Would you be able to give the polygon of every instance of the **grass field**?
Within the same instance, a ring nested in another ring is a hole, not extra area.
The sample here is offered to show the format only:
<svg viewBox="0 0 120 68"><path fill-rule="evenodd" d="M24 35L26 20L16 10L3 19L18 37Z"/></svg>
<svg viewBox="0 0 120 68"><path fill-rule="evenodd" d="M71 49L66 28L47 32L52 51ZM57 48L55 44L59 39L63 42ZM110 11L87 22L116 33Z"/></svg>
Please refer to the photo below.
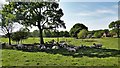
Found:
<svg viewBox="0 0 120 68"><path fill-rule="evenodd" d="M32 52L34 53L26 52L19 51L13 50L2 50L2 60L1 58L2 62L2 65L5 66L23 66L27 65L34 66L40 65L41 66L48 66L46 65L51 66L55 66L53 65L60 66L116 66L118 65L117 61L118 63L118 59L119 58L115 57L99 58L95 57L92 58L84 56L85 57L78 58L74 58L71 56L65 56L58 54L50 54L43 52L36 52L38 53L34 52L36 53Z"/></svg>
<svg viewBox="0 0 120 68"><path fill-rule="evenodd" d="M107 38L93 39L82 39L84 40L80 39L68 38L59 38L59 41L65 41L69 43L67 44L71 44L77 46L78 46L82 44L83 45L89 46L93 44L94 43L100 43L104 46L102 47L113 49L118 49L118 42L120 42L120 37L119 39L117 38ZM39 38L29 38L25 40L24 39L22 43L27 44L39 43ZM44 38L44 41L47 42L53 40L53 39L57 41L57 38ZM8 39L6 38L1 38L0 41L3 42L8 42ZM14 43L16 42L12 41L13 44L16 44Z"/></svg>
<svg viewBox="0 0 120 68"><path fill-rule="evenodd" d="M120 57L116 56L112 56L101 58L95 57L91 57L85 56L81 57L65 56L61 54L52 54L44 52L26 52L15 50L11 50L3 49L2 52L2 58L0 59L2 62L2 66L118 66L118 58ZM103 48L112 49L118 50L118 38L109 38L93 39L87 39L81 40L83 39L66 38L61 38L58 40L63 40L68 42L70 44L77 45L75 46L82 45L80 44L86 45L88 46L93 44L94 43L99 43L103 44ZM31 44L36 42L37 43L39 42L39 38L30 38L25 40L24 39L23 43L31 43ZM57 40L57 38L44 38L45 42L49 41L53 39ZM5 38L1 38L2 43L3 42L7 42L7 39ZM14 41L13 43L15 43Z"/></svg>

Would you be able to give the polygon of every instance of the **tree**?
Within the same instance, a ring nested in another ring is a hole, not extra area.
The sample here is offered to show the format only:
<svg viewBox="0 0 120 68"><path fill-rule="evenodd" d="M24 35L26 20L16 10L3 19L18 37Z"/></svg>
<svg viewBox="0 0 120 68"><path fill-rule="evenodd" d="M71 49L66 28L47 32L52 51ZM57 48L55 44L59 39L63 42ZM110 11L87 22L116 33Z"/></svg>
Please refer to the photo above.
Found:
<svg viewBox="0 0 120 68"><path fill-rule="evenodd" d="M87 37L87 35L88 31L86 29L82 29L77 35L78 35L78 38L83 39Z"/></svg>
<svg viewBox="0 0 120 68"><path fill-rule="evenodd" d="M60 37L70 37L69 32L67 31L60 31L59 34Z"/></svg>
<svg viewBox="0 0 120 68"><path fill-rule="evenodd" d="M99 30L95 32L94 35L95 38L101 38L102 34L103 36L104 31Z"/></svg>
<svg viewBox="0 0 120 68"><path fill-rule="evenodd" d="M21 44L23 39L27 39L29 36L29 31L25 29L20 29L20 31L14 32L12 35L12 40L18 42L18 45L20 40L21 40Z"/></svg>
<svg viewBox="0 0 120 68"><path fill-rule="evenodd" d="M31 33L32 37L39 37L39 31L37 30L35 30Z"/></svg>
<svg viewBox="0 0 120 68"><path fill-rule="evenodd" d="M44 30L43 35L45 37L51 37L52 35L50 30Z"/></svg>
<svg viewBox="0 0 120 68"><path fill-rule="evenodd" d="M51 36L54 37L59 37L59 32L56 30L52 30L51 32Z"/></svg>
<svg viewBox="0 0 120 68"><path fill-rule="evenodd" d="M112 37L116 35L116 31L113 29L114 30L110 30L110 34Z"/></svg>
<svg viewBox="0 0 120 68"><path fill-rule="evenodd" d="M13 28L13 24L15 17L15 15L13 13L13 7L12 9L11 4L7 5L4 5L2 11L0 13L2 16L1 20L3 21L0 23L0 27L4 34L7 34L7 36L9 39L9 45L11 45L11 34L13 30L14 26Z"/></svg>
<svg viewBox="0 0 120 68"><path fill-rule="evenodd" d="M120 20L116 20L118 21L114 21L109 24L109 28L115 29L114 30L117 34L118 39L119 38L120 30Z"/></svg>
<svg viewBox="0 0 120 68"><path fill-rule="evenodd" d="M77 39L77 35L80 31L80 30L84 29L88 30L88 26L87 28L84 24L78 23L74 25L70 30L70 32L69 32L72 37L76 37Z"/></svg>
<svg viewBox="0 0 120 68"><path fill-rule="evenodd" d="M63 27L65 28L65 24L63 20L61 20L61 17L64 15L62 9L59 8L59 4L55 2L33 2L27 3L17 2L19 3L15 3L14 9L16 10L17 20L15 20L22 24L26 26L30 26L34 25L32 26L37 26L39 30L40 36L40 43L43 44L44 44L43 35L42 33L44 29L52 29L56 28Z"/></svg>

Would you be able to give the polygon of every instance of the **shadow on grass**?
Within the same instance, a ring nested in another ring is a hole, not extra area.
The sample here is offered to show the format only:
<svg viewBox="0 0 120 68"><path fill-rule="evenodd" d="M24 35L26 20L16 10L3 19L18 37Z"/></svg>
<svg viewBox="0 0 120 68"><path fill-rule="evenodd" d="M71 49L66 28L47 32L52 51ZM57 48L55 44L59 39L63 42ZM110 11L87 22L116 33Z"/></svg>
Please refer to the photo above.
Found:
<svg viewBox="0 0 120 68"><path fill-rule="evenodd" d="M52 54L60 54L66 56L68 56L79 57L77 58L85 56L90 57L96 57L100 58L113 57L120 57L120 50L112 49L98 48L99 49L93 48L82 48L78 50L75 52L70 52L65 49L61 49L63 48L59 49L52 49L46 50L48 49L40 50L36 49L32 50L24 50L22 51L29 52L44 52Z"/></svg>

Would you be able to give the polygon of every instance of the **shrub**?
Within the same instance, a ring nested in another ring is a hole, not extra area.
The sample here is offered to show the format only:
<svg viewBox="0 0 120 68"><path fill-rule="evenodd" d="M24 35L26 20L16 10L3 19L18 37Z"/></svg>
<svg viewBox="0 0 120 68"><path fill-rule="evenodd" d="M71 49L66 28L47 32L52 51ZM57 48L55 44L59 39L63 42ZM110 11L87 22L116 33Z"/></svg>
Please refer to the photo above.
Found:
<svg viewBox="0 0 120 68"><path fill-rule="evenodd" d="M86 29L82 29L78 34L78 36L77 34L78 38L82 39L86 38L87 34L88 31Z"/></svg>

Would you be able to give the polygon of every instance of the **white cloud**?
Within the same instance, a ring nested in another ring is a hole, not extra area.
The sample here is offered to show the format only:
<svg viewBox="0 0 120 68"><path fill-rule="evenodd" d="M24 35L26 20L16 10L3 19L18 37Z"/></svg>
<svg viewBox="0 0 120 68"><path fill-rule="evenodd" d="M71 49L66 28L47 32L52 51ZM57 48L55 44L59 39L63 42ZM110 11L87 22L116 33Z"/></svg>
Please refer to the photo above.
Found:
<svg viewBox="0 0 120 68"><path fill-rule="evenodd" d="M106 15L104 14L117 14L117 11L110 9L98 9L94 11L85 11L78 13L77 14L77 15L82 16L97 16L102 14Z"/></svg>
<svg viewBox="0 0 120 68"><path fill-rule="evenodd" d="M97 12L95 13L106 14L115 14L116 12L110 9L99 9L95 11Z"/></svg>
<svg viewBox="0 0 120 68"><path fill-rule="evenodd" d="M5 0L0 0L0 4L4 4L5 2Z"/></svg>

